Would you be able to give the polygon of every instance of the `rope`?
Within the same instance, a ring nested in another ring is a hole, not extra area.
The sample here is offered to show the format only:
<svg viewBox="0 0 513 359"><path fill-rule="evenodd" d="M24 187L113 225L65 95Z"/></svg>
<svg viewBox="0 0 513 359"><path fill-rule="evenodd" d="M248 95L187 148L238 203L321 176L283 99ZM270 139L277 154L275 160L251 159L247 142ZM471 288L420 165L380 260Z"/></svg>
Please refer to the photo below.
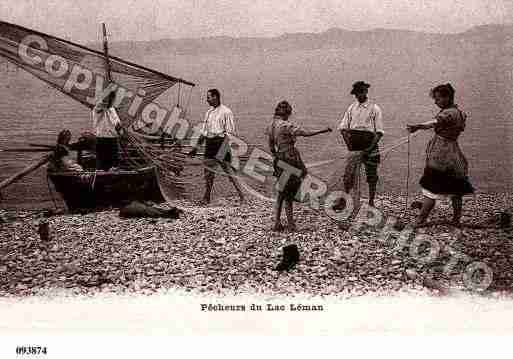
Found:
<svg viewBox="0 0 513 359"><path fill-rule="evenodd" d="M408 211L409 193L410 172L410 168L411 152L410 142L412 135L408 134L409 135L400 139L395 143L388 146L378 153L383 154L383 160L386 159L386 156L399 147L405 143L407 144L407 164L406 187L406 195L405 206L403 214L403 218ZM361 166L357 169L358 174L356 177L356 181L352 189L353 193L353 201L356 196L358 203L353 203L353 206L360 207L361 178L363 175ZM326 212L319 209L311 208L316 212L329 218L333 222L339 223L336 219L331 218ZM347 156L341 157L343 158L348 157Z"/></svg>
<svg viewBox="0 0 513 359"><path fill-rule="evenodd" d="M189 91L189 93L187 97L187 101L185 106L184 109L184 115L183 113L184 117L186 115L189 108L190 103L192 95L193 87L191 87Z"/></svg>
<svg viewBox="0 0 513 359"><path fill-rule="evenodd" d="M171 154L174 156L165 158L166 154L156 152L152 145L143 143L144 140L139 139L135 133L127 133L127 141L141 158L148 164L154 165L159 172L162 182L174 188L180 193L185 193L185 185L191 184L183 180L180 180L176 174L183 168L184 156L182 153L176 151Z"/></svg>
<svg viewBox="0 0 513 359"><path fill-rule="evenodd" d="M380 150L378 153L381 156L385 156L381 159L384 160L389 153L408 142L410 138L409 136L404 136L406 137L401 138L396 142L389 145ZM332 159L322 161L314 163L306 164L307 169L313 168L322 166L330 164L338 160L346 159L350 155L348 154L342 156L336 157ZM418 135L418 133L412 136L412 137Z"/></svg>
<svg viewBox="0 0 513 359"><path fill-rule="evenodd" d="M180 97L181 87L181 83L178 83L178 88L177 103L177 107L180 107Z"/></svg>
<svg viewBox="0 0 513 359"><path fill-rule="evenodd" d="M409 175L410 151L410 136L405 136L394 143L382 149L379 154L385 157L382 158L385 159L391 152L395 150L402 145L408 143L408 172L407 176L409 181L410 173ZM346 154L346 155L332 159L320 162L319 163L307 164L306 167L310 169L311 168L333 163L334 161L339 160L345 159L351 154ZM220 171L218 173L216 170L216 174L223 176L234 176L240 179L242 177L239 175L230 175ZM358 186L360 180L359 176L357 176ZM212 169L208 168L208 170L215 171ZM363 171L363 168L359 169Z"/></svg>
<svg viewBox="0 0 513 359"><path fill-rule="evenodd" d="M406 214L408 210L409 191L410 173L410 153L411 155L410 146L410 134L408 135L407 148L407 167L406 186L406 197L404 213L402 214Z"/></svg>
<svg viewBox="0 0 513 359"><path fill-rule="evenodd" d="M97 170L95 169L92 179L91 184L91 192L94 192L95 184L96 182Z"/></svg>
<svg viewBox="0 0 513 359"><path fill-rule="evenodd" d="M409 195L409 190L411 159L411 140L412 134L407 134L409 135L402 138L390 145L383 148L378 154L383 155L383 161L393 151L406 143L407 145L407 164L406 187L406 195L405 206L403 216L407 213L408 209ZM352 204L358 208L360 207L361 187L361 178L363 175L363 170L362 166L358 166L355 182L352 189L353 195L352 194L353 202L357 202ZM236 174L232 175L227 174L223 172L217 172L222 176L232 176L237 177L240 181L241 185L246 191L255 192L251 187L246 184L242 176ZM338 220L331 217L323 210L310 207L313 211L326 217L332 222L339 224ZM212 187L212 194L216 193L215 182ZM306 167L315 167L320 164L314 164ZM349 155L346 155L338 159L344 159ZM329 161L323 161L321 164L327 163ZM258 192L253 195L259 196ZM330 163L336 160L329 160ZM350 217L355 214L353 213ZM207 168L211 170L213 169Z"/></svg>
<svg viewBox="0 0 513 359"><path fill-rule="evenodd" d="M386 159L389 154L404 144L407 144L408 148L408 162L406 190L407 193L405 207L406 212L409 200L410 163L411 152L410 145L410 139L420 133L414 133L416 134L406 136L399 139L393 143L381 149L378 154L382 156L382 162ZM152 153L151 149L148 151L142 143L142 141L134 136L128 136L129 143L134 147L136 151L140 153L144 159L156 166L158 170L168 172L164 170L169 169L169 163L165 163ZM315 163L307 164L306 167L309 168L317 167L333 163L338 160L342 160L348 157L349 153L348 154L327 160ZM232 175L224 173L224 171L214 171L219 175L228 177L229 176L237 177L239 180L243 180L241 175L234 174ZM357 177L356 189L359 193L360 189L360 177L361 173ZM174 185L178 184L172 182L181 182L175 177L173 178L165 178L171 181ZM190 89L187 104L191 101L192 89ZM212 191L213 195L217 190L213 185ZM337 137L337 141L341 144L341 140ZM163 173L164 177L168 177ZM212 170L209 167L208 170ZM179 183L183 185L184 183Z"/></svg>
<svg viewBox="0 0 513 359"><path fill-rule="evenodd" d="M57 210L59 209L55 200L52 189L51 188L50 182L48 174L47 173L46 180L47 178L47 182L49 193L55 208Z"/></svg>

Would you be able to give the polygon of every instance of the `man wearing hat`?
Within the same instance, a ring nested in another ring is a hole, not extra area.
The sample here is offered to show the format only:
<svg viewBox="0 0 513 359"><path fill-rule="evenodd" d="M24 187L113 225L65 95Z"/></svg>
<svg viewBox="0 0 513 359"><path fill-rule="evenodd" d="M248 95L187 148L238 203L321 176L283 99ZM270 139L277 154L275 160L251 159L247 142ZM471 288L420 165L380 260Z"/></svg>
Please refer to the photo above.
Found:
<svg viewBox="0 0 513 359"><path fill-rule="evenodd" d="M347 136L348 130L357 130L370 132L374 134L372 142L367 148L363 150L361 160L365 167L366 175L369 188L369 206L374 206L374 202L378 177L377 170L380 159L378 144L384 133L382 117L382 112L379 106L369 100L367 96L370 84L361 81L353 83L351 93L356 99L347 109L338 127L342 136ZM351 184L345 180L344 182L345 192L349 192L351 188Z"/></svg>

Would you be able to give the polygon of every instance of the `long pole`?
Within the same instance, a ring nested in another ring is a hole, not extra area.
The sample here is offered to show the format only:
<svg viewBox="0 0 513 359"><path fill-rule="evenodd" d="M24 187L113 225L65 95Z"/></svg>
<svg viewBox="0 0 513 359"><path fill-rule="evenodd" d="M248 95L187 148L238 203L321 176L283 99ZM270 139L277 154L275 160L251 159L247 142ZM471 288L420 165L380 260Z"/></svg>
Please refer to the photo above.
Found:
<svg viewBox="0 0 513 359"><path fill-rule="evenodd" d="M28 166L21 171L15 174L9 178L5 180L0 183L0 190L15 182L31 172L35 170L43 165L48 162L53 154L49 154L44 156L43 156L39 161L29 166Z"/></svg>
<svg viewBox="0 0 513 359"><path fill-rule="evenodd" d="M111 82L111 66L109 58L108 49L108 43L106 27L105 23L102 23L103 39L103 45L105 58L106 64L106 76L109 83Z"/></svg>

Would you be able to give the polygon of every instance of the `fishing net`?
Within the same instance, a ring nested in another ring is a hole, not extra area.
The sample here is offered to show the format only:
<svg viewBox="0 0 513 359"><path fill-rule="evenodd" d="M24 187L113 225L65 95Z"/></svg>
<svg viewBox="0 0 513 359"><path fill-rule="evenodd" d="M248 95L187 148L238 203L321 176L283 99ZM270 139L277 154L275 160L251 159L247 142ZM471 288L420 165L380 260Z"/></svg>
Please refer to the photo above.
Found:
<svg viewBox="0 0 513 359"><path fill-rule="evenodd" d="M367 192L366 186L362 186L367 183L365 169L363 165L362 152L358 151L349 151L343 156L330 160L329 165L333 169L326 182L329 194L338 191L345 192L346 187L350 189L348 193L352 200L356 212L361 206L363 197ZM388 174L385 170L388 164L399 160L393 156L397 151L405 148L411 138L419 134L415 133L408 138L408 136L401 137L392 143L384 146L379 150L380 159L380 163L378 167L378 182L376 188L376 205L380 206L380 194L387 191L400 192L398 188L392 188L387 178ZM402 188L407 190L405 194L408 201L408 192L411 187L411 177L409 173L409 163L405 163L405 168L408 167L405 173L407 183L398 185Z"/></svg>
<svg viewBox="0 0 513 359"><path fill-rule="evenodd" d="M164 92L177 83L185 81L143 67L112 56L109 56L111 84L107 83L106 59L103 53L74 43L32 30L15 25L0 21L0 56L13 63L58 90L91 109L105 94L105 89L117 90L116 109L124 127L128 127L140 118L145 108Z"/></svg>
<svg viewBox="0 0 513 359"><path fill-rule="evenodd" d="M355 211L361 206L361 189L360 182L361 184L363 174L362 169L362 165L363 161L361 152L352 153L342 158L334 160L333 164L334 170L329 177L327 181L327 186L328 190L327 193L332 193L336 191L345 192L349 189L348 193L352 200Z"/></svg>
<svg viewBox="0 0 513 359"><path fill-rule="evenodd" d="M182 151L182 146L179 144L170 144L162 143L157 146L154 144L149 144L142 135L132 132L123 137L125 142L123 146L124 158L135 167L147 164L155 166L158 176L158 181L162 192L166 200L178 197L187 196L186 189L190 182L183 180L180 176L185 164L186 156Z"/></svg>
<svg viewBox="0 0 513 359"><path fill-rule="evenodd" d="M113 105L127 134L120 139L122 157L125 169L136 169L153 165L157 170L158 178L162 185L168 188L165 192L171 194L181 194L185 184L179 177L184 161L180 145L169 140L173 135L173 128L166 128L164 121L178 117L184 118L186 111L178 106L174 107L169 111L158 103L158 97L178 83L178 105L180 101L180 86L187 86L192 90L194 84L124 60L110 55L107 61L104 53L69 41L16 25L0 21L0 57L24 70L54 89L85 106L90 110L110 92L115 91L116 95ZM44 93L32 102L36 102L47 97ZM77 112L84 113L83 108L78 108ZM190 101L191 90L188 94Z"/></svg>

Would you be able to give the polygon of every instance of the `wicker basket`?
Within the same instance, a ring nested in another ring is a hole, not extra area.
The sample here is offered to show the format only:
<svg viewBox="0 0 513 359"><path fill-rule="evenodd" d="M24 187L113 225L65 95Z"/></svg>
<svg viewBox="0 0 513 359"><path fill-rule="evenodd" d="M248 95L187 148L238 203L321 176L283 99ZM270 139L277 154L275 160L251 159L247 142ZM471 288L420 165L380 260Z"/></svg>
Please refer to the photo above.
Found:
<svg viewBox="0 0 513 359"><path fill-rule="evenodd" d="M365 150L370 147L374 139L375 133L367 131L350 129L343 132L343 138L349 151L360 151Z"/></svg>

